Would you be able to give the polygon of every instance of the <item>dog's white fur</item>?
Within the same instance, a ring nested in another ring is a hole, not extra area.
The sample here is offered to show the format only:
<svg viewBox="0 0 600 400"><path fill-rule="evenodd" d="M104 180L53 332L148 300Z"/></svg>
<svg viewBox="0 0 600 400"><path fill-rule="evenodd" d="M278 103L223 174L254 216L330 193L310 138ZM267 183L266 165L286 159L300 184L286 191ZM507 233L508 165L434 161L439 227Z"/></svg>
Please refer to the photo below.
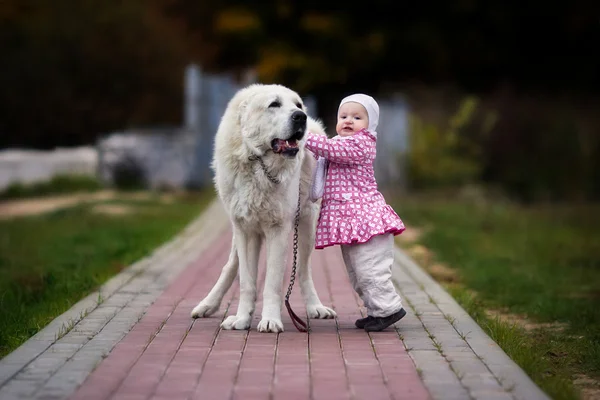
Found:
<svg viewBox="0 0 600 400"><path fill-rule="evenodd" d="M261 332L280 332L284 329L281 318L282 286L290 240L299 194L301 208L298 239L297 278L309 318L334 318L336 313L321 303L314 286L309 263L314 244L315 232L320 204L311 202L308 197L312 174L316 164L314 157L304 150L305 136L299 142L299 150L294 158L272 152L271 143L273 139L287 139L294 134L291 121L292 114L298 111L307 112L300 96L290 89L280 85L254 84L238 91L227 105L216 135L212 167L215 173L215 183L217 191L229 215L233 228L233 237L229 260L223 268L218 280L207 296L190 313L195 318L208 316L217 311L225 294L232 284L239 267L240 293L237 314L227 317L220 326L225 329L250 329L257 296L257 276L259 252L263 241L266 245L266 275L263 293L262 318L257 328ZM258 162L249 159L254 155L262 157L269 172L279 180L279 185L270 181ZM324 130L320 122L308 117L307 131L324 134Z"/></svg>

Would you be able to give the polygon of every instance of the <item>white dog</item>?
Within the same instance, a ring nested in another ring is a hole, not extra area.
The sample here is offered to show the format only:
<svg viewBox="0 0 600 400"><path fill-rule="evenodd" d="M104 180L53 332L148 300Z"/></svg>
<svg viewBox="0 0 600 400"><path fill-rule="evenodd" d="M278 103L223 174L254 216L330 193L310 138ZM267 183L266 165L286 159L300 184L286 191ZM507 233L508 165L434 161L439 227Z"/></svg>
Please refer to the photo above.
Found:
<svg viewBox="0 0 600 400"><path fill-rule="evenodd" d="M314 157L305 153L304 138L307 127L313 132L324 134L321 124L306 115L306 110L298 93L280 85L254 84L239 91L228 103L216 135L212 167L215 173L216 189L229 215L233 228L233 239L229 259L216 283L209 293L192 311L192 318L205 317L217 311L225 294L232 284L239 268L240 297L237 313L225 319L220 326L225 329L250 329L257 296L257 275L259 254L263 239L266 243L266 275L263 296L262 318L257 329L261 332L281 332L284 328L281 320L282 286L290 239L299 200L300 204L298 255L298 280L309 318L333 318L337 315L332 309L323 306L316 292L312 279L309 259L313 249L319 206L307 199L313 170L316 164Z"/></svg>

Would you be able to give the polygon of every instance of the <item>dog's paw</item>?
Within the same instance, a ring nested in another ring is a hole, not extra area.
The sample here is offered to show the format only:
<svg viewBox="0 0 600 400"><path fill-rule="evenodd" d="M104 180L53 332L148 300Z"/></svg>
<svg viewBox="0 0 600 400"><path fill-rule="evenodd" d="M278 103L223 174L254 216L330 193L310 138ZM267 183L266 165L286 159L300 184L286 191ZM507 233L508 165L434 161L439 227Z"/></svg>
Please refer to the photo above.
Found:
<svg viewBox="0 0 600 400"><path fill-rule="evenodd" d="M219 306L219 304L210 304L206 302L203 300L192 310L191 315L192 318L196 318L207 317L213 314L218 310Z"/></svg>
<svg viewBox="0 0 600 400"><path fill-rule="evenodd" d="M259 323L257 329L260 332L271 332L275 333L282 332L284 330L282 321L279 319L262 319Z"/></svg>
<svg viewBox="0 0 600 400"><path fill-rule="evenodd" d="M221 323L221 327L226 330L246 330L250 328L251 322L251 316L245 317L238 317L237 315L233 315L228 317Z"/></svg>
<svg viewBox="0 0 600 400"><path fill-rule="evenodd" d="M324 306L320 304L314 305L307 306L307 314L309 318L316 319L331 319L337 316L336 312L332 309Z"/></svg>

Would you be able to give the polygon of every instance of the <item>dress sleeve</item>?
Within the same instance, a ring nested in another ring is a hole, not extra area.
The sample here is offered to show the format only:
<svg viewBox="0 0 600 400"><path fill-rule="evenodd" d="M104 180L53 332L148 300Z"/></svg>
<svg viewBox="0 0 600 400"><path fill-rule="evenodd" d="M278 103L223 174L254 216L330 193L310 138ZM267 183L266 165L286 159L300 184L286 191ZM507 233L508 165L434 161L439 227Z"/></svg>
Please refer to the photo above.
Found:
<svg viewBox="0 0 600 400"><path fill-rule="evenodd" d="M339 140L330 139L323 135L315 134L309 132L307 136L306 146L311 152L332 162L342 164L359 164L363 162L369 157L371 150L367 142L368 138L366 135L358 133L352 136L349 136Z"/></svg>

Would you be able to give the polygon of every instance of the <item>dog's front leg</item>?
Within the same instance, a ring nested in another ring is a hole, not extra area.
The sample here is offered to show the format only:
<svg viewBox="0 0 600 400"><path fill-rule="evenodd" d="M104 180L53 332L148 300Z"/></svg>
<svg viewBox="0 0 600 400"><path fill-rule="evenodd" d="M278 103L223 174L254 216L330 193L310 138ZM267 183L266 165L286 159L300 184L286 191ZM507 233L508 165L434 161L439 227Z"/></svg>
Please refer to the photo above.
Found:
<svg viewBox="0 0 600 400"><path fill-rule="evenodd" d="M283 277L286 270L286 256L288 248L289 234L291 230L291 224L285 224L285 227L279 228L271 228L266 234L266 248L267 252L266 259L267 263L266 268L266 274L263 295L263 301L262 318L258 325L258 331L263 332L283 332L283 324L281 318L282 289Z"/></svg>
<svg viewBox="0 0 600 400"><path fill-rule="evenodd" d="M253 313L254 313L257 294L257 276L258 260L261 243L261 238L259 234L253 232L248 233L238 227L234 227L234 237L236 241L236 246L238 250L240 295L238 309L236 315L230 316L223 321L221 325L222 329L231 329L242 330L250 328Z"/></svg>

